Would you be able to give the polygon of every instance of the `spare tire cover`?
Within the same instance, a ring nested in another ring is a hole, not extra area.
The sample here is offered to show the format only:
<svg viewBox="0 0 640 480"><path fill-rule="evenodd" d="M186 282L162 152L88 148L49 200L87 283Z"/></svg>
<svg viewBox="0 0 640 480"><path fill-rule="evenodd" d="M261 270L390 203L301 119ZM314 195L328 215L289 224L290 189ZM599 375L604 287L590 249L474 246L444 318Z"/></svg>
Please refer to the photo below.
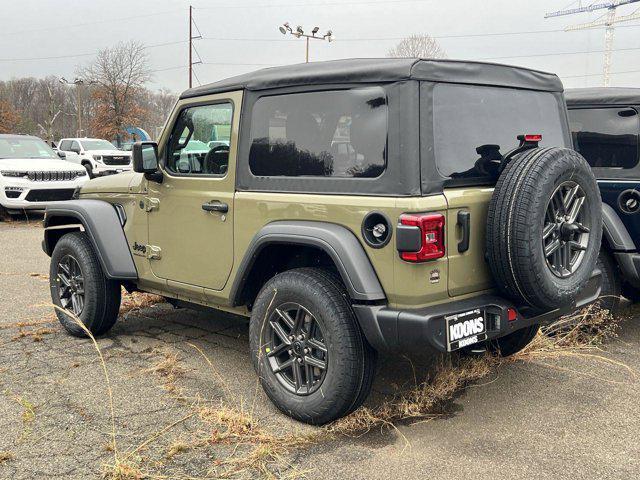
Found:
<svg viewBox="0 0 640 480"><path fill-rule="evenodd" d="M533 148L517 155L510 161L498 180L489 207L487 222L487 258L498 288L518 304L528 305L537 310L545 311L569 305L574 302L578 292L592 274L599 254L602 231L602 210L600 194L595 178L586 160L578 152L563 148Z"/></svg>

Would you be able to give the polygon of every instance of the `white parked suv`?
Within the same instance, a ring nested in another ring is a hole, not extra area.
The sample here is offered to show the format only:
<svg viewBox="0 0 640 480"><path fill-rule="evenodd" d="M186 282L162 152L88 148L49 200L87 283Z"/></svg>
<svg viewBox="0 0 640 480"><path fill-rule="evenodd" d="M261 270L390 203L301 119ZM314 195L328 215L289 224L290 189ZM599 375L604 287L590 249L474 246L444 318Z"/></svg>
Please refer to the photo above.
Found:
<svg viewBox="0 0 640 480"><path fill-rule="evenodd" d="M72 162L80 164L85 167L90 177L113 174L131 170L132 169L131 158L131 152L119 150L110 142L102 139L86 138L64 138L59 141L58 145L58 149L66 153L66 160Z"/></svg>
<svg viewBox="0 0 640 480"><path fill-rule="evenodd" d="M87 181L87 172L83 168L65 161L61 157L64 153L56 154L42 139L33 136L0 134L0 217L27 209L44 210L48 202L71 199L76 189Z"/></svg>

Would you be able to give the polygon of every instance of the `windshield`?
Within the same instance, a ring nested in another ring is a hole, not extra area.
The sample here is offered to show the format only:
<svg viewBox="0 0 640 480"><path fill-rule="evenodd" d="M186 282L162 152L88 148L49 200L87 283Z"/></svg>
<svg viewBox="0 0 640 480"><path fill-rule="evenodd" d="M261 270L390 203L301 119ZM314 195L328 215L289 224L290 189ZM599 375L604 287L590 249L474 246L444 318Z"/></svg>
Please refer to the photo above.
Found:
<svg viewBox="0 0 640 480"><path fill-rule="evenodd" d="M84 150L114 150L117 148L113 144L108 141L104 140L83 140L80 142Z"/></svg>
<svg viewBox="0 0 640 480"><path fill-rule="evenodd" d="M59 159L55 152L41 139L24 137L26 138L14 137L16 138L0 138L0 159L6 158L17 159Z"/></svg>

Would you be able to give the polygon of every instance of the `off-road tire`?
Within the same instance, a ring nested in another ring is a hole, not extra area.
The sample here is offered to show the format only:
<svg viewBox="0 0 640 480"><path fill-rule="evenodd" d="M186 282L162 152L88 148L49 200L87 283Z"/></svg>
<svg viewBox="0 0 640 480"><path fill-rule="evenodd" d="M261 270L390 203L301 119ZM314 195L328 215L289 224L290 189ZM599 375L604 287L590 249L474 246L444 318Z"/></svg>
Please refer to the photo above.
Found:
<svg viewBox="0 0 640 480"><path fill-rule="evenodd" d="M619 312L621 305L622 286L620 280L620 272L617 265L608 251L602 249L598 257L597 266L600 270L602 274L602 282L601 293L599 301L602 308L608 310L611 314L615 314Z"/></svg>
<svg viewBox="0 0 640 480"><path fill-rule="evenodd" d="M83 162L82 165L86 170L88 175L89 179L92 179L96 177L96 176L93 171L92 165L88 162Z"/></svg>
<svg viewBox="0 0 640 480"><path fill-rule="evenodd" d="M93 246L85 232L74 232L65 235L58 241L51 256L50 275L50 286L52 301L58 308L54 309L59 320L69 334L79 337L87 337L86 333L73 317L58 309L63 308L59 295L60 281L58 277L58 264L64 256L69 255L73 257L81 269L84 280L84 306L78 318L91 333L95 336L103 335L112 328L117 319L121 301L121 287L119 282L106 278Z"/></svg>
<svg viewBox="0 0 640 480"><path fill-rule="evenodd" d="M490 345L492 350L504 357L510 356L524 349L536 336L539 330L539 325L533 325L516 331L503 337L493 340Z"/></svg>
<svg viewBox="0 0 640 480"><path fill-rule="evenodd" d="M341 282L332 274L317 268L298 268L278 274L265 284L256 298L250 321L250 346L253 364L265 392L278 409L299 421L317 425L325 424L351 412L365 400L370 391L375 369L375 353L362 334ZM268 339L264 338L266 325L273 312L287 302L295 302L301 305L322 323L324 340L328 353L326 374L319 389L307 395L298 395L286 389L277 378L267 360Z"/></svg>
<svg viewBox="0 0 640 480"><path fill-rule="evenodd" d="M487 225L487 259L498 288L518 305L530 305L535 310L546 311L568 305L574 301L579 290L589 278L596 264L601 238L601 200L596 181L588 164L581 155L572 150L561 148L533 148L517 155L510 161L498 180L489 207ZM543 247L542 235L549 202L556 189L568 180L580 186L586 199L582 207L590 227L588 243L580 262L567 277L556 276L547 263Z"/></svg>
<svg viewBox="0 0 640 480"><path fill-rule="evenodd" d="M626 283L622 285L622 295L632 303L640 303L640 290L629 284Z"/></svg>
<svg viewBox="0 0 640 480"><path fill-rule="evenodd" d="M0 222L10 222L13 220L11 216L5 208L1 205L0 206Z"/></svg>

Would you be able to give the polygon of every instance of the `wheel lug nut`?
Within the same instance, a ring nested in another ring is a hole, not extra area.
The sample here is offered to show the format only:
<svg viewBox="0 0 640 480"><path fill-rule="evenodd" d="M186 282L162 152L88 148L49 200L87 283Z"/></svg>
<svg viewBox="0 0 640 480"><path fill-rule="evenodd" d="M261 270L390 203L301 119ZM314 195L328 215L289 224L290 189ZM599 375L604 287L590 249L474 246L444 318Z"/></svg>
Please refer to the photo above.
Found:
<svg viewBox="0 0 640 480"><path fill-rule="evenodd" d="M293 354L293 350L288 350L288 354L291 355Z"/></svg>
<svg viewBox="0 0 640 480"><path fill-rule="evenodd" d="M287 338L289 338L289 340L294 340L294 336L291 335Z"/></svg>
<svg viewBox="0 0 640 480"><path fill-rule="evenodd" d="M303 361L303 359L302 358L298 358L298 363L302 363Z"/></svg>
<svg viewBox="0 0 640 480"><path fill-rule="evenodd" d="M299 335L297 339L300 341L304 339L304 336L303 335Z"/></svg>
<svg viewBox="0 0 640 480"><path fill-rule="evenodd" d="M309 353L309 349L307 348L305 348L304 351L305 354L308 354Z"/></svg>

